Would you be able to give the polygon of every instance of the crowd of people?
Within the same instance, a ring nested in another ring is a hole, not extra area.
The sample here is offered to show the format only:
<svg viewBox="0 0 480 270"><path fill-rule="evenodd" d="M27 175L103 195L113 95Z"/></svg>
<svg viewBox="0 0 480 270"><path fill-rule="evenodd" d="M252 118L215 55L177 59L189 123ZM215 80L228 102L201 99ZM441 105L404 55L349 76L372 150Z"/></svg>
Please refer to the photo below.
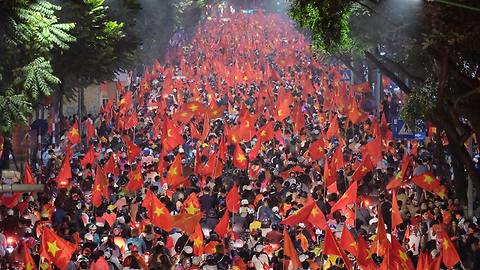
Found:
<svg viewBox="0 0 480 270"><path fill-rule="evenodd" d="M422 141L397 141L392 137L391 121L397 116L402 95L395 91L387 91L380 111L369 110L370 87L368 83L351 85L341 79L341 67L327 64L312 57L307 41L286 16L258 11L250 15L226 10L221 17L209 17L202 21L188 46L170 48L163 65L156 61L131 87L118 87L120 97L117 103L113 96L98 115L67 121L64 134L56 143L45 146L40 159L25 170L25 183L45 183L45 192L3 195L0 242L3 269L219 269L451 269L480 269L480 246L477 219L465 216L465 207L455 198L447 148L436 140L443 136L430 134ZM436 150L448 161L441 163L434 156Z"/></svg>

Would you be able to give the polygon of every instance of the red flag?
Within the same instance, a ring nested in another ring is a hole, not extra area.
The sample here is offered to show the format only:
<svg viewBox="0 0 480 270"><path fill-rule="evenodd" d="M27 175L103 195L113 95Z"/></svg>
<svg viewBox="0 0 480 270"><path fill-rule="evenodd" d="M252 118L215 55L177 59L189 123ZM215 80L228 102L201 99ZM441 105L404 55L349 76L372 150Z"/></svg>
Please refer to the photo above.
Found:
<svg viewBox="0 0 480 270"><path fill-rule="evenodd" d="M172 123L167 118L164 123L162 134L162 146L163 144L165 150L167 151L171 151L172 150L176 147L184 142L183 138L180 133L178 128Z"/></svg>
<svg viewBox="0 0 480 270"><path fill-rule="evenodd" d="M412 262L408 256L404 248L403 248L395 237L391 237L391 252L392 252L394 256L393 260L397 267L396 269L415 270L414 266ZM390 268L393 269L395 268Z"/></svg>
<svg viewBox="0 0 480 270"><path fill-rule="evenodd" d="M293 102L293 96L289 93L285 91L280 91L279 95L278 96L274 115L273 115L275 120L282 122L285 118L289 117L291 112L289 107Z"/></svg>
<svg viewBox="0 0 480 270"><path fill-rule="evenodd" d="M374 263L371 257L371 252L366 242L362 236L360 234L358 241L358 252L357 261L359 265L365 269L377 269L374 267Z"/></svg>
<svg viewBox="0 0 480 270"><path fill-rule="evenodd" d="M342 196L333 206L331 210L331 214L332 213L338 210L341 210L351 204L355 203L357 199L357 194L358 184L355 180L349 187L345 193Z"/></svg>
<svg viewBox="0 0 480 270"><path fill-rule="evenodd" d="M96 136L96 131L94 126L92 122L88 118L85 122L86 135L88 139L92 138Z"/></svg>
<svg viewBox="0 0 480 270"><path fill-rule="evenodd" d="M103 169L106 174L110 173L114 175L119 175L119 172L117 166L116 168L114 157L112 153L109 158L105 164Z"/></svg>
<svg viewBox="0 0 480 270"><path fill-rule="evenodd" d="M133 111L126 119L124 125L124 129L130 129L135 127L138 126L139 123L136 111Z"/></svg>
<svg viewBox="0 0 480 270"><path fill-rule="evenodd" d="M262 143L266 141L274 139L275 134L274 133L274 122L269 122L258 130L257 135L258 141Z"/></svg>
<svg viewBox="0 0 480 270"><path fill-rule="evenodd" d="M329 227L325 231L326 235L325 237L323 254L328 255L336 255L340 257L341 257L347 268L348 269L352 269L351 262L343 251L339 246L338 242L337 242L332 233Z"/></svg>
<svg viewBox="0 0 480 270"><path fill-rule="evenodd" d="M395 190L393 190L392 193L392 213L391 218L392 218L391 222L392 226L392 231L398 225L403 223L402 216L401 216L399 208Z"/></svg>
<svg viewBox="0 0 480 270"><path fill-rule="evenodd" d="M429 270L440 270L441 265L443 260L443 255L441 252L440 254L437 258L436 257L433 261L429 266L430 267Z"/></svg>
<svg viewBox="0 0 480 270"><path fill-rule="evenodd" d="M129 172L128 177L129 181L126 186L126 190L135 192L142 188L144 184L142 173L141 174L141 169L142 169L140 165L137 165L136 170L134 171Z"/></svg>
<svg viewBox="0 0 480 270"><path fill-rule="evenodd" d="M183 205L182 212L185 212L190 215L193 215L199 212L200 212L200 203L196 193L191 193L187 199L185 200Z"/></svg>
<svg viewBox="0 0 480 270"><path fill-rule="evenodd" d="M200 221L203 216L203 212L196 212L198 213L192 215L188 213L180 213L179 215L173 216L172 215L173 223L173 227L178 228L182 230L187 234L190 235L194 232L197 225Z"/></svg>
<svg viewBox="0 0 480 270"><path fill-rule="evenodd" d="M232 187L230 191L228 193L226 197L226 206L228 210L229 211L233 213L238 213L238 212L240 208L240 197L236 183L232 186Z"/></svg>
<svg viewBox="0 0 480 270"><path fill-rule="evenodd" d="M24 243L23 250L25 270L37 270L37 268L35 262L32 257L30 252L26 245Z"/></svg>
<svg viewBox="0 0 480 270"><path fill-rule="evenodd" d="M198 130L193 123L190 123L189 128L190 126L190 133L193 139L200 140L202 137Z"/></svg>
<svg viewBox="0 0 480 270"><path fill-rule="evenodd" d="M206 113L204 116L204 118L203 127L201 141L206 142L206 140L210 131L210 121Z"/></svg>
<svg viewBox="0 0 480 270"><path fill-rule="evenodd" d="M284 255L289 257L294 269L296 269L301 266L301 262L300 262L298 254L290 237L288 233L286 228L284 228L284 234L283 232L284 240Z"/></svg>
<svg viewBox="0 0 480 270"><path fill-rule="evenodd" d="M343 230L341 236L340 243L339 243L342 248L350 253L356 257L358 257L358 246L356 241L351 233L348 229L348 226L344 225ZM358 236L361 237L363 236Z"/></svg>
<svg viewBox="0 0 480 270"><path fill-rule="evenodd" d="M158 227L168 232L171 231L173 223L172 218L168 210L164 204L148 189L146 194L145 201L150 201L150 206L145 208L147 208L147 214L153 224Z"/></svg>
<svg viewBox="0 0 480 270"><path fill-rule="evenodd" d="M99 207L101 205L102 201L102 197L109 198L108 184L109 184L108 180L105 175L101 167L97 166L96 170L95 179L93 186L92 193L92 203L95 207Z"/></svg>
<svg viewBox="0 0 480 270"><path fill-rule="evenodd" d="M59 236L52 230L44 226L40 246L40 255L56 265L59 269L66 269L72 255L76 249L76 245L65 240Z"/></svg>
<svg viewBox="0 0 480 270"><path fill-rule="evenodd" d="M418 186L427 191L432 192L434 191L437 185L440 185L440 181L430 172L428 172L421 174L422 175L412 177L412 181Z"/></svg>
<svg viewBox="0 0 480 270"><path fill-rule="evenodd" d="M330 137L338 136L340 133L339 129L339 125L337 116L336 116L330 121L330 125L328 129L326 134L327 138L332 138Z"/></svg>
<svg viewBox="0 0 480 270"><path fill-rule="evenodd" d="M325 155L325 141L322 139L318 139L310 145L309 150L308 149L311 158L315 160L317 160L324 157Z"/></svg>
<svg viewBox="0 0 480 270"><path fill-rule="evenodd" d="M325 159L325 161L323 175L324 182L327 187L337 182L337 173L332 169L330 164L329 164L327 159Z"/></svg>
<svg viewBox="0 0 480 270"><path fill-rule="evenodd" d="M127 112L130 108L132 104L132 91L131 93L130 91L126 93L120 101L119 103L119 107L121 114L123 111L123 113Z"/></svg>
<svg viewBox="0 0 480 270"><path fill-rule="evenodd" d="M381 211L377 211L378 217L377 232L375 238L375 239L372 244L372 251L380 256L384 256L388 250L390 245L389 241L388 240L385 225Z"/></svg>
<svg viewBox="0 0 480 270"><path fill-rule="evenodd" d="M244 152L238 143L236 145L233 158L233 165L239 169L242 170L244 170L248 168L248 162Z"/></svg>
<svg viewBox="0 0 480 270"><path fill-rule="evenodd" d="M62 166L59 171L57 175L55 180L57 183L59 187L61 187L65 188L68 184L70 179L72 179L72 176L70 162L70 154L67 153L62 162Z"/></svg>
<svg viewBox="0 0 480 270"><path fill-rule="evenodd" d="M183 175L183 169L180 154L177 153L174 160L171 165L167 173L166 182L171 188L175 188L179 186L184 184L187 180Z"/></svg>
<svg viewBox="0 0 480 270"><path fill-rule="evenodd" d="M326 219L323 213L320 209L315 202L312 202L313 206L308 216L307 221L311 224L322 230L327 226Z"/></svg>
<svg viewBox="0 0 480 270"><path fill-rule="evenodd" d="M363 179L363 178L368 172L373 170L374 168L374 166L369 156L367 156L362 160L362 164L357 168L352 176L352 179L355 181L359 181Z"/></svg>
<svg viewBox="0 0 480 270"><path fill-rule="evenodd" d="M448 268L452 268L454 266L459 262L460 262L460 258L456 249L454 245L451 241L449 236L447 234L443 228L440 234L440 235L443 257L443 262Z"/></svg>
<svg viewBox="0 0 480 270"><path fill-rule="evenodd" d="M228 209L227 209L222 217L219 221L214 230L219 236L223 238L227 235L228 231L229 221L229 214Z"/></svg>
<svg viewBox="0 0 480 270"><path fill-rule="evenodd" d="M67 136L70 143L72 144L76 144L80 143L81 139L79 132L78 122L76 120L69 131Z"/></svg>
<svg viewBox="0 0 480 270"><path fill-rule="evenodd" d="M373 163L375 165L380 161L383 159L382 152L382 141L380 136L377 136L376 138L364 145L364 155L368 155L370 156Z"/></svg>
<svg viewBox="0 0 480 270"><path fill-rule="evenodd" d="M31 168L28 162L29 161L25 161L24 172L23 184L36 184L36 181L34 177L33 176Z"/></svg>
<svg viewBox="0 0 480 270"><path fill-rule="evenodd" d="M409 155L405 154L400 166L401 169L387 185L386 188L389 190L394 189L401 186L403 183L404 179L406 179L407 170L413 158Z"/></svg>
<svg viewBox="0 0 480 270"><path fill-rule="evenodd" d="M190 235L189 240L193 241L193 252L195 256L199 256L203 255L204 251L204 238L202 230L200 224L197 224L195 228L194 233Z"/></svg>
<svg viewBox="0 0 480 270"><path fill-rule="evenodd" d="M141 151L141 150L137 145L132 142L128 136L123 136L123 139L125 143L127 150L128 158L129 162L131 162L135 161L138 156L140 155Z"/></svg>
<svg viewBox="0 0 480 270"><path fill-rule="evenodd" d="M91 146L80 163L82 167L86 168L87 164L93 165L94 164L95 154L94 148L95 147Z"/></svg>
<svg viewBox="0 0 480 270"><path fill-rule="evenodd" d="M293 111L293 120L292 118L293 126L293 130L295 134L299 134L301 130L301 129L305 127L305 117L303 111L302 113L302 108L300 104L296 104Z"/></svg>

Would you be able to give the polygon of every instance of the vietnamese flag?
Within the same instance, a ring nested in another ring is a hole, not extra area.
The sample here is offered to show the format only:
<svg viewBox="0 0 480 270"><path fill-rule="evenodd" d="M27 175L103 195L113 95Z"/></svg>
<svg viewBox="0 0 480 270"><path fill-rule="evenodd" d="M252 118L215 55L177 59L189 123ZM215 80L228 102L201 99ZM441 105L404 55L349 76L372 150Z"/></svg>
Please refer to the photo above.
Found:
<svg viewBox="0 0 480 270"><path fill-rule="evenodd" d="M305 127L305 123L306 123L304 114L302 111L302 107L301 105L297 103L294 108L293 113L293 128L294 134L299 134L303 127L304 128Z"/></svg>
<svg viewBox="0 0 480 270"><path fill-rule="evenodd" d="M357 242L351 233L348 229L348 226L344 225L343 228L339 245L345 250L356 257L358 257L358 247ZM361 237L363 236L358 236Z"/></svg>
<svg viewBox="0 0 480 270"><path fill-rule="evenodd" d="M257 143L262 142L260 143L274 139L275 134L274 133L274 122L269 122L258 130L257 135L258 140Z"/></svg>
<svg viewBox="0 0 480 270"><path fill-rule="evenodd" d="M291 105L289 104L293 104L293 96L289 93L285 91L280 91L280 92L277 98L277 102L275 108L276 109L273 115L274 119L280 122L281 122L285 119L290 116L291 111L289 106Z"/></svg>
<svg viewBox="0 0 480 270"><path fill-rule="evenodd" d="M325 185L328 187L333 184L336 184L337 179L337 175L336 171L333 171L330 164L329 164L327 159L325 159L324 169L323 173L323 177Z"/></svg>
<svg viewBox="0 0 480 270"><path fill-rule="evenodd" d="M234 153L233 158L233 165L239 169L242 170L244 170L248 168L248 162L244 152L240 146L239 144L236 144Z"/></svg>
<svg viewBox="0 0 480 270"><path fill-rule="evenodd" d="M132 104L132 92L130 91L126 93L120 101L119 104L119 111L124 113L128 111L130 108Z"/></svg>
<svg viewBox="0 0 480 270"><path fill-rule="evenodd" d="M226 209L222 217L219 221L215 227L214 231L222 238L226 236L229 230L229 213L228 209Z"/></svg>
<svg viewBox="0 0 480 270"><path fill-rule="evenodd" d="M88 139L92 138L96 136L96 131L94 126L92 122L93 121L88 120L83 123L85 123L86 135Z"/></svg>
<svg viewBox="0 0 480 270"><path fill-rule="evenodd" d="M324 229L327 226L326 219L323 213L320 209L315 202L310 203L313 205L313 206L308 216L307 221L311 224L315 226L320 229Z"/></svg>
<svg viewBox="0 0 480 270"><path fill-rule="evenodd" d="M109 184L108 180L105 175L105 174L100 166L97 166L95 174L95 179L92 190L92 203L95 207L99 207L102 203L102 197L109 198L109 194L108 185Z"/></svg>
<svg viewBox="0 0 480 270"><path fill-rule="evenodd" d="M410 164L411 164L412 158L410 155L404 154L400 167L400 169L390 182L387 184L386 188L389 190L402 186L404 179L406 178L407 170Z"/></svg>
<svg viewBox="0 0 480 270"><path fill-rule="evenodd" d="M87 165L88 164L92 165L94 164L95 154L94 148L92 145L87 152L84 157L80 162L81 166L85 168Z"/></svg>
<svg viewBox="0 0 480 270"><path fill-rule="evenodd" d="M439 270L441 269L441 265L443 261L443 255L441 252L440 255L434 259L430 265L428 266L431 267L427 269L431 270ZM424 269L426 269L425 267Z"/></svg>
<svg viewBox="0 0 480 270"><path fill-rule="evenodd" d="M199 140L202 138L202 137L198 130L192 122L191 121L189 125L190 129L190 132L192 139Z"/></svg>
<svg viewBox="0 0 480 270"><path fill-rule="evenodd" d="M440 234L440 235L443 259L443 263L449 268L451 268L455 266L459 261L460 263L460 258L458 253L454 245L451 241L450 238L444 229L443 228Z"/></svg>
<svg viewBox="0 0 480 270"><path fill-rule="evenodd" d="M326 228L325 232L326 234L324 242L324 245L323 254L328 255L335 255L341 257L347 269L352 269L351 262L343 251L339 246L338 242L337 242L332 233L330 228Z"/></svg>
<svg viewBox="0 0 480 270"><path fill-rule="evenodd" d="M432 192L434 191L437 185L440 185L440 181L430 172L428 172L421 174L422 175L412 177L412 181L418 186L427 191Z"/></svg>
<svg viewBox="0 0 480 270"><path fill-rule="evenodd" d="M62 166L59 171L55 179L56 183L57 181L58 186L65 187L68 185L70 179L72 179L72 176L70 162L71 154L67 153L64 158L62 162Z"/></svg>
<svg viewBox="0 0 480 270"><path fill-rule="evenodd" d="M318 139L311 144L308 151L309 151L310 157L315 160L321 159L321 158L325 157L325 141L322 139Z"/></svg>
<svg viewBox="0 0 480 270"><path fill-rule="evenodd" d="M23 250L25 270L37 270L37 268L34 259L33 259L29 250L25 244L24 243Z"/></svg>
<svg viewBox="0 0 480 270"><path fill-rule="evenodd" d="M145 201L149 200L149 207L147 207L147 214L153 224L158 227L167 232L171 231L173 221L168 209L166 207L150 190L147 190L147 195L146 193Z"/></svg>
<svg viewBox="0 0 480 270"><path fill-rule="evenodd" d="M194 215L199 212L200 212L200 203L196 193L192 192L187 198L184 202L182 210L182 212L186 213L190 215Z"/></svg>
<svg viewBox="0 0 480 270"><path fill-rule="evenodd" d="M363 178L368 172L373 170L374 168L374 166L369 156L365 156L363 160L362 161L361 165L357 168L352 176L352 179L355 181L359 181L363 179Z"/></svg>
<svg viewBox="0 0 480 270"><path fill-rule="evenodd" d="M195 228L194 233L189 236L189 240L193 241L193 252L195 256L199 256L203 255L204 251L204 238L202 229L200 225L201 224L197 224Z"/></svg>
<svg viewBox="0 0 480 270"><path fill-rule="evenodd" d="M392 192L392 213L391 217L392 231L398 225L403 223L402 216L401 216L399 208L398 203L396 196L396 192L394 189Z"/></svg>
<svg viewBox="0 0 480 270"><path fill-rule="evenodd" d="M206 140L210 131L210 121L207 115L208 114L204 114L204 119L202 132L201 141L206 142Z"/></svg>
<svg viewBox="0 0 480 270"><path fill-rule="evenodd" d="M340 134L339 125L337 116L335 116L330 122L330 124L326 134L327 138L336 137Z"/></svg>
<svg viewBox="0 0 480 270"><path fill-rule="evenodd" d="M68 133L67 137L70 143L73 144L79 144L81 140L81 137L79 133L79 128L78 123L79 122L75 121Z"/></svg>
<svg viewBox="0 0 480 270"><path fill-rule="evenodd" d="M393 260L397 266L397 269L411 270L415 270L414 266L412 262L406 252L406 251L401 245L395 237L391 237L391 251L394 256L393 255Z"/></svg>
<svg viewBox="0 0 480 270"><path fill-rule="evenodd" d="M173 216L172 217L173 222L172 225L175 228L181 229L183 231L187 234L190 235L194 233L196 227L199 223L203 216L203 213L200 211L195 214L192 215L188 213L180 213L179 215Z"/></svg>
<svg viewBox="0 0 480 270"><path fill-rule="evenodd" d="M162 144L164 148L167 152L172 150L179 145L184 143L183 137L180 133L179 128L174 125L171 121L166 118L163 126L162 135Z"/></svg>
<svg viewBox="0 0 480 270"><path fill-rule="evenodd" d="M36 184L36 181L34 177L33 178L32 170L28 162L29 161L25 161L24 172L23 184Z"/></svg>
<svg viewBox="0 0 480 270"><path fill-rule="evenodd" d="M288 233L286 228L284 228L284 234L283 232L284 240L284 255L289 257L291 264L292 262L293 269L298 269L301 265L298 254L292 241L289 234Z"/></svg>
<svg viewBox="0 0 480 270"><path fill-rule="evenodd" d="M75 244L67 241L62 238L56 234L53 230L45 226L43 229L41 241L39 250L40 256L44 257L47 260L55 264L58 268L62 269L66 269L69 262L73 253L75 252L76 248Z"/></svg>
<svg viewBox="0 0 480 270"><path fill-rule="evenodd" d="M377 137L366 144L364 145L363 150L365 151L361 152L365 155L369 155L370 156L373 163L375 165L380 161L383 159L382 150L382 140L380 136L377 136Z"/></svg>
<svg viewBox="0 0 480 270"><path fill-rule="evenodd" d="M238 212L240 208L240 197L236 183L232 186L226 197L226 206L229 212L230 211L232 213L238 213Z"/></svg>
<svg viewBox="0 0 480 270"><path fill-rule="evenodd" d="M371 257L372 253L363 237L359 234L358 243L358 252L357 261L358 265L364 268L365 269L376 269L376 267L374 267L374 263Z"/></svg>
<svg viewBox="0 0 480 270"><path fill-rule="evenodd" d="M174 188L183 184L184 184L187 179L183 176L183 169L181 161L180 154L177 153L177 154L168 171L167 172L166 182L169 186L170 187Z"/></svg>
<svg viewBox="0 0 480 270"><path fill-rule="evenodd" d="M139 123L136 111L133 111L132 114L127 117L125 121L124 128L125 129L130 129L135 127L138 126Z"/></svg>
<svg viewBox="0 0 480 270"><path fill-rule="evenodd" d="M134 144L128 136L122 136L123 140L125 143L127 150L128 158L129 162L131 162L135 161L138 156L140 155L141 151L141 149L135 144Z"/></svg>
<svg viewBox="0 0 480 270"><path fill-rule="evenodd" d="M119 172L117 167L116 167L114 158L113 154L111 154L104 166L103 169L106 174L110 173L114 175L119 175Z"/></svg>
<svg viewBox="0 0 480 270"><path fill-rule="evenodd" d="M358 184L355 180L348 188L347 190L342 196L333 206L331 210L331 214L332 213L338 210L341 210L351 204L355 203L357 199L357 194Z"/></svg>
<svg viewBox="0 0 480 270"><path fill-rule="evenodd" d="M363 118L363 114L359 109L356 101L353 97L353 100L351 108L348 112L348 115L347 115L350 121L354 124L356 124L360 122L364 117Z"/></svg>
<svg viewBox="0 0 480 270"><path fill-rule="evenodd" d="M383 217L380 210L377 214L378 215L377 232L371 248L372 252L376 253L380 256L384 256L388 251L390 244L389 239L388 241L384 220L383 222Z"/></svg>
<svg viewBox="0 0 480 270"><path fill-rule="evenodd" d="M334 170L335 171L337 171L344 167L344 160L342 147L339 145L335 151L332 157L332 160L330 164Z"/></svg>
<svg viewBox="0 0 480 270"><path fill-rule="evenodd" d="M322 211L318 207L314 201L311 201L304 206L293 214L284 219L281 223L285 225L294 226L300 223L308 222L313 225L320 229L324 229L326 226L326 220L324 215Z"/></svg>
<svg viewBox="0 0 480 270"><path fill-rule="evenodd" d="M127 191L131 191L135 192L142 188L144 184L143 178L141 170L142 169L140 165L137 165L136 169L134 171L130 171L128 175L129 182L127 183L126 187L125 187Z"/></svg>

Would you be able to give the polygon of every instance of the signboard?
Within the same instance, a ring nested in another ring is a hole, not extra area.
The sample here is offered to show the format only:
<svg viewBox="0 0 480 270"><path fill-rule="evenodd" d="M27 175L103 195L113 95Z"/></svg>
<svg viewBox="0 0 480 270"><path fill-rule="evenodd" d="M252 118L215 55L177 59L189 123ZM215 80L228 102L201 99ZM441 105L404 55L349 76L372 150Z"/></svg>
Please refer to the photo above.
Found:
<svg viewBox="0 0 480 270"><path fill-rule="evenodd" d="M342 78L341 80L349 84L353 84L353 74L352 70L348 69L345 69L340 71Z"/></svg>
<svg viewBox="0 0 480 270"><path fill-rule="evenodd" d="M417 120L414 127L413 125L413 127L402 120L400 119L394 119L393 122L393 135L394 139L399 140L423 140L426 138L427 130L425 124L422 120Z"/></svg>

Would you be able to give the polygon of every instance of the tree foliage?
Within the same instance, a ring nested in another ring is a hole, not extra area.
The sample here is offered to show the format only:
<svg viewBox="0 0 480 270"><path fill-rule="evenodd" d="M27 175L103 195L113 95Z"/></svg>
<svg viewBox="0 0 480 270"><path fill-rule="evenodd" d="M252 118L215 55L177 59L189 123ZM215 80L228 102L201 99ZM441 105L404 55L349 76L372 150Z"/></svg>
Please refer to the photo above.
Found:
<svg viewBox="0 0 480 270"><path fill-rule="evenodd" d="M0 133L8 133L16 123L21 123L25 124L32 111L32 104L41 98L50 95L59 81L58 77L54 75L51 63L53 50L61 51L69 48L69 44L75 40L70 31L74 28L74 23L61 23L57 15L61 8L43 0L13 0L15 1L0 1L0 37L2 41L0 45Z"/></svg>

